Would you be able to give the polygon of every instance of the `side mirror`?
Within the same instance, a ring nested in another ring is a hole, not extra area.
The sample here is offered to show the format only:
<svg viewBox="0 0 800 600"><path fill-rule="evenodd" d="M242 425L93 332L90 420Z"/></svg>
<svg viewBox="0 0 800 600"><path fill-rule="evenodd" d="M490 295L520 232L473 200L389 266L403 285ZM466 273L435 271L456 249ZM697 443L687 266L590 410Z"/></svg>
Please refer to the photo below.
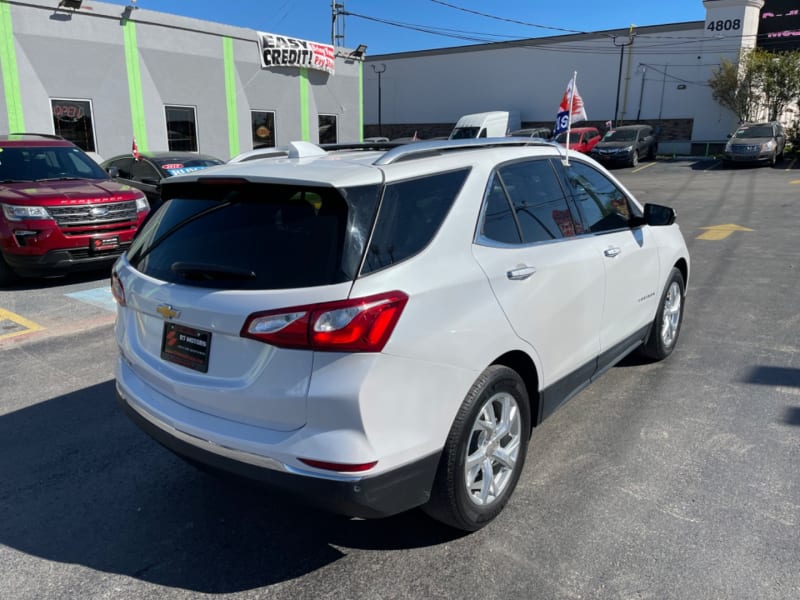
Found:
<svg viewBox="0 0 800 600"><path fill-rule="evenodd" d="M119 176L119 168L115 166L111 166L107 168L108 175L112 178L118 178Z"/></svg>
<svg viewBox="0 0 800 600"><path fill-rule="evenodd" d="M730 139L732 136L731 132L730 134L729 132L726 137Z"/></svg>
<svg viewBox="0 0 800 600"><path fill-rule="evenodd" d="M673 208L655 204L645 204L644 209L644 223L651 226L667 226L671 225L675 222L677 214Z"/></svg>

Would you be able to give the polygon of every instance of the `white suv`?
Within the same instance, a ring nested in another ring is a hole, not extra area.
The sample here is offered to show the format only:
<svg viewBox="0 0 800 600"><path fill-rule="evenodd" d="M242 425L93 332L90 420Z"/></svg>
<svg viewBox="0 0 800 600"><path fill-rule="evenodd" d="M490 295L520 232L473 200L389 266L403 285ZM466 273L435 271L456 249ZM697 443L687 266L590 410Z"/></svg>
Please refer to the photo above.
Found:
<svg viewBox="0 0 800 600"><path fill-rule="evenodd" d="M119 304L115 334L120 350L115 383L122 408L149 434L193 464L265 482L331 510L359 517L383 517L418 506L452 527L474 531L492 520L505 506L521 474L532 429L575 393L634 349L658 360L672 353L680 329L690 262L686 246L671 208L639 204L625 187L592 159L542 142L504 138L413 143L389 149L326 149L296 141L282 157L227 165L165 181L162 193L165 201L112 271L112 290Z"/></svg>

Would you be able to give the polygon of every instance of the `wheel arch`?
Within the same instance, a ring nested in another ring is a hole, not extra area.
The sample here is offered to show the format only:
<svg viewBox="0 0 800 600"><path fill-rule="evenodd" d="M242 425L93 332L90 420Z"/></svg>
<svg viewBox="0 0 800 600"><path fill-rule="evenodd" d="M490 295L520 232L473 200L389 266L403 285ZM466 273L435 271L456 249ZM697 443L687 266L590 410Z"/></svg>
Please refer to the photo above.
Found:
<svg viewBox="0 0 800 600"><path fill-rule="evenodd" d="M531 426L532 428L539 424L540 408L539 377L535 364L529 355L522 351L518 350L514 350L502 355L495 360L492 364L505 366L514 370L522 379L525 385L528 396L531 413Z"/></svg>
<svg viewBox="0 0 800 600"><path fill-rule="evenodd" d="M684 295L689 281L689 267L688 263L685 258L681 258L675 263L674 267L680 271L684 281Z"/></svg>

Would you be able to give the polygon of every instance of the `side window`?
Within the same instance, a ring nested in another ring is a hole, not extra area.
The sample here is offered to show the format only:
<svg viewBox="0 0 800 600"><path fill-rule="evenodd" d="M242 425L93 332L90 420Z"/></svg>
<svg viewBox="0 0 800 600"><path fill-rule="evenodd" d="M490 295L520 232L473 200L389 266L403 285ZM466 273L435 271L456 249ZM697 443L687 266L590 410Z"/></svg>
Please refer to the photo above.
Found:
<svg viewBox="0 0 800 600"><path fill-rule="evenodd" d="M494 173L488 187L485 202L485 207L480 231L483 236L491 240L511 244L519 244L522 240L516 220L512 212L509 200L498 176Z"/></svg>
<svg viewBox="0 0 800 600"><path fill-rule="evenodd" d="M119 177L125 179L131 179L132 175L131 171L133 162L133 158L125 158L116 160L110 162L109 166L117 167L119 171Z"/></svg>
<svg viewBox="0 0 800 600"><path fill-rule="evenodd" d="M429 244L443 222L468 175L468 169L428 176L386 185L362 273L366 274L405 260L419 252Z"/></svg>
<svg viewBox="0 0 800 600"><path fill-rule="evenodd" d="M624 193L610 180L604 175L588 165L579 162L575 162L565 169L566 178L571 187L575 200L587 226L589 231L594 232L608 231L628 227L630 216L640 216L638 209L631 205Z"/></svg>
<svg viewBox="0 0 800 600"><path fill-rule="evenodd" d="M563 191L549 160L536 160L526 162L516 163L502 167L499 171L500 178L510 199L521 231L523 243L531 243L575 236L576 229Z"/></svg>
<svg viewBox="0 0 800 600"><path fill-rule="evenodd" d="M161 179L161 177L153 166L142 160L134 161L132 169L132 179L136 181L141 181L148 179L157 181Z"/></svg>

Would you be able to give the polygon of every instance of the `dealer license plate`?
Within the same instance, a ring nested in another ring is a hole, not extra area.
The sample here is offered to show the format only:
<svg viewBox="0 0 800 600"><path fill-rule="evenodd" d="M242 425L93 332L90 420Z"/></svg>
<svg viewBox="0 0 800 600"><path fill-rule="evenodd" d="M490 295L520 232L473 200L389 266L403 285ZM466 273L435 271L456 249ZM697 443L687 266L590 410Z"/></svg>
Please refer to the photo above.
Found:
<svg viewBox="0 0 800 600"><path fill-rule="evenodd" d="M211 332L200 330L179 325L165 321L164 326L160 358L204 373L208 371L211 337Z"/></svg>

